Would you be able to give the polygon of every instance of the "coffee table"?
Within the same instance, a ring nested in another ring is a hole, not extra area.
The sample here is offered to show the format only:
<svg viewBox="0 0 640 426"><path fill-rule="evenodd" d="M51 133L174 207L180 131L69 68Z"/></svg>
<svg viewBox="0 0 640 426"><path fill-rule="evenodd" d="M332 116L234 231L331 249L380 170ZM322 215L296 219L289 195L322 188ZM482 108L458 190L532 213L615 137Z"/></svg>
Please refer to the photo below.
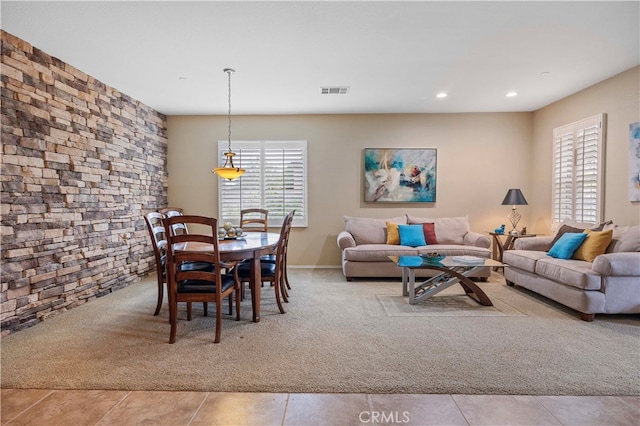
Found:
<svg viewBox="0 0 640 426"><path fill-rule="evenodd" d="M472 281L469 277L483 268L502 267L507 266L500 262L490 259L478 258L480 263L470 263L457 261L454 256L448 256L439 261L435 261L419 256L388 256L397 266L402 268L402 274L403 296L409 296L409 304L415 304L438 293L455 284L460 284L468 296L485 306L494 306L489 298L476 283ZM416 269L429 269L440 272L434 276L416 284L415 273Z"/></svg>

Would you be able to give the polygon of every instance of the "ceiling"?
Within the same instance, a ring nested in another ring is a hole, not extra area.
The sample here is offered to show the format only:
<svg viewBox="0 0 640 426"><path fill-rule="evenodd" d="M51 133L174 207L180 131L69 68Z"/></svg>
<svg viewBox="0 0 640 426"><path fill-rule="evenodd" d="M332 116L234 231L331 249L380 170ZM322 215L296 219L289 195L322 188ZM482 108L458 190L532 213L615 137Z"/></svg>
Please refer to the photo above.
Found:
<svg viewBox="0 0 640 426"><path fill-rule="evenodd" d="M555 2L541 1L527 2L341 1L175 2L156 1L134 2L39 2L1 1L1 25L4 30L167 115L228 113L227 74L222 70L229 67L237 70L232 75L232 114L442 113L532 111L640 64L640 1L608 2ZM323 86L349 86L348 94L320 94ZM447 98L435 98L440 91L449 93ZM511 91L519 93L513 98L504 95Z"/></svg>

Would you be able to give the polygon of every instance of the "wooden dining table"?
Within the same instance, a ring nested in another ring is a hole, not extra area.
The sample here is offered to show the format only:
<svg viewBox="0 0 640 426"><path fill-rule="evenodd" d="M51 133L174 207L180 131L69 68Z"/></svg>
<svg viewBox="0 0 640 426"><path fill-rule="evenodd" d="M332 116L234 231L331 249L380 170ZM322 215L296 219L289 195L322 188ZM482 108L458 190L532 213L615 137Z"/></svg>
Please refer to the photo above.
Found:
<svg viewBox="0 0 640 426"><path fill-rule="evenodd" d="M233 239L219 239L219 247L220 259L222 262L239 261L245 260L251 262L250 272L250 286L252 297L253 322L260 322L260 303L262 278L261 276L260 257L273 252L278 244L280 237L280 233L260 232L248 232L240 237ZM191 251L212 251L212 244L195 242L177 243L174 250Z"/></svg>

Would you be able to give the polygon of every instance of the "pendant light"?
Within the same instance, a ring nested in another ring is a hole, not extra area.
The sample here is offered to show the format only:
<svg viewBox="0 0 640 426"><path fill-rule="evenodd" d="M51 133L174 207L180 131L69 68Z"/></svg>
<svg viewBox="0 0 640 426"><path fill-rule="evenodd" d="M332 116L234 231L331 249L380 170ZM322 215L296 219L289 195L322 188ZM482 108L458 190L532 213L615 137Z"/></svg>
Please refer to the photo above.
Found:
<svg viewBox="0 0 640 426"><path fill-rule="evenodd" d="M223 71L228 74L228 150L224 154L226 158L223 166L213 169L212 172L216 173L222 178L228 180L233 180L238 178L244 174L245 169L233 165L233 158L236 154L231 149L231 73L236 71L233 69L227 68Z"/></svg>

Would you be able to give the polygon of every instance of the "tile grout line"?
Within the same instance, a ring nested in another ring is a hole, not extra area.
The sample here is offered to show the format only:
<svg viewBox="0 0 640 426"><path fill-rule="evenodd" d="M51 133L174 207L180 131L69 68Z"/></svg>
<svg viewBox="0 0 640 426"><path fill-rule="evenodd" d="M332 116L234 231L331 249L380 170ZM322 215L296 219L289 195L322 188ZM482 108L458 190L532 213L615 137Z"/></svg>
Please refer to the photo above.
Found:
<svg viewBox="0 0 640 426"><path fill-rule="evenodd" d="M450 394L449 396L451 397L455 405L464 419L468 426L471 425L471 424L468 419L464 412L459 405L454 396L455 395Z"/></svg>
<svg viewBox="0 0 640 426"><path fill-rule="evenodd" d="M108 410L107 411L96 423L96 425L100 424L112 411L122 403L125 399L129 397L132 392L133 391L128 391L126 395L122 398Z"/></svg>
<svg viewBox="0 0 640 426"><path fill-rule="evenodd" d="M567 426L551 412L542 401L538 399L538 396L540 395L532 395L533 397L553 418L557 420L560 425Z"/></svg>
<svg viewBox="0 0 640 426"><path fill-rule="evenodd" d="M50 390L49 393L48 393L25 409L6 422L7 424L18 418L18 417L22 415L32 408L51 395L54 391L55 390Z"/></svg>
<svg viewBox="0 0 640 426"><path fill-rule="evenodd" d="M194 419L199 412L203 405L206 401L208 398L210 394L210 392L204 392L204 396L201 402L189 420L187 424L187 426L191 425Z"/></svg>
<svg viewBox="0 0 640 426"><path fill-rule="evenodd" d="M281 426L284 426L285 424L286 415L290 398L291 397L291 393L287 393L287 397L285 402L285 406L283 411L281 423Z"/></svg>

